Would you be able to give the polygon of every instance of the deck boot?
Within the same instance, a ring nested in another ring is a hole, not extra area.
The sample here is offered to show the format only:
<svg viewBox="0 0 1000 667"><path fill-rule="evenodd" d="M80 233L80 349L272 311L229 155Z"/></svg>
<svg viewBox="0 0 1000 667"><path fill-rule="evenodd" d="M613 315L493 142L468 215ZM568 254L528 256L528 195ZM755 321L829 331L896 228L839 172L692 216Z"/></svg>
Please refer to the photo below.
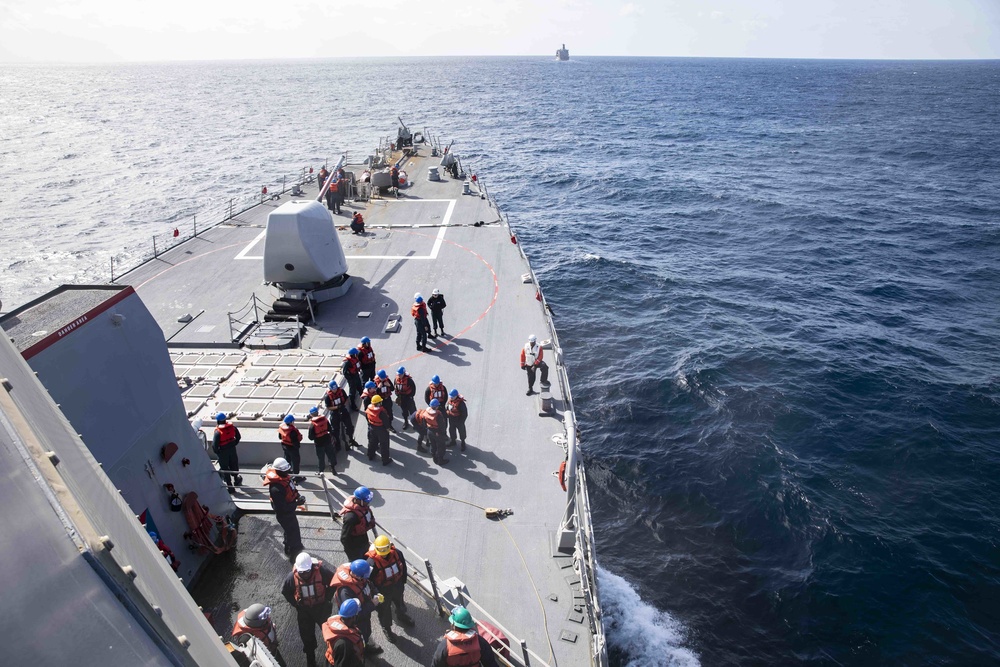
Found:
<svg viewBox="0 0 1000 667"><path fill-rule="evenodd" d="M466 451L467 444L465 440L462 440L461 443L461 451Z"/></svg>
<svg viewBox="0 0 1000 667"><path fill-rule="evenodd" d="M318 667L314 653L308 652L304 655L306 655L306 667Z"/></svg>

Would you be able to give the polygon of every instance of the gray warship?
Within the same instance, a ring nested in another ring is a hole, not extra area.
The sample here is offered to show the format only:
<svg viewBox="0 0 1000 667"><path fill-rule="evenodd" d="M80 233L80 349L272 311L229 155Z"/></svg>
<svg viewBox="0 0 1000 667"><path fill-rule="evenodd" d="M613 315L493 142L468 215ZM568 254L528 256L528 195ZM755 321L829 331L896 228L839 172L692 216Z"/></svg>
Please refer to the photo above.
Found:
<svg viewBox="0 0 1000 667"><path fill-rule="evenodd" d="M347 198L339 215L322 204L329 185L305 170L262 189L248 202L155 241L153 256L126 270L112 261L108 284L64 286L0 316L0 426L5 482L0 488L7 515L1 567L13 641L5 650L10 664L161 665L306 664L292 610L279 593L290 567L259 471L281 454L276 429L288 413L305 422L331 382L342 384L343 355L364 336L371 338L380 370L404 366L417 383L417 406L432 375L463 394L469 407L467 451L450 448L446 466L417 451L412 430L391 435L392 466L369 460L363 449L338 453L337 474L317 474L313 445L302 442L301 523L305 551L335 567L346 560L338 539L341 504L358 485L373 489L377 533L390 536L409 563L406 597L416 624L390 644L376 627L371 640L386 650L367 665L428 665L452 606L462 604L506 637L496 651L501 665L606 665L608 659L597 587L590 509L566 367L549 306L514 230L482 178L448 145L425 129L416 133L401 122L394 135L383 136L369 155L330 160L330 171L343 170ZM231 494L220 477L210 443L219 411L240 429L241 484ZM428 351L417 350L410 310L415 294L435 289L447 296L446 333L428 341ZM269 605L278 630L278 656L254 638L230 641L237 612L255 603ZM549 365L551 383L529 396L518 356L529 334L536 335ZM365 444L366 422L355 414L354 438ZM355 211L365 218L363 234L349 228ZM200 531L191 522L191 511L206 510ZM394 189L389 171L395 166L402 179Z"/></svg>

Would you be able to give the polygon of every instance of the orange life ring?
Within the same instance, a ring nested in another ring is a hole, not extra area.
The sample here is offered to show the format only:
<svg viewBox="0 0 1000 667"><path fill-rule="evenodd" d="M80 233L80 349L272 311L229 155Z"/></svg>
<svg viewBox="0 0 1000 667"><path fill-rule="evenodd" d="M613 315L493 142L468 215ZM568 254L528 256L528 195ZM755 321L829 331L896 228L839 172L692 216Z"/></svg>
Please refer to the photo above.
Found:
<svg viewBox="0 0 1000 667"><path fill-rule="evenodd" d="M559 466L558 475L559 482L561 487L563 491L567 491L567 487L565 481L565 474L567 462L565 459Z"/></svg>

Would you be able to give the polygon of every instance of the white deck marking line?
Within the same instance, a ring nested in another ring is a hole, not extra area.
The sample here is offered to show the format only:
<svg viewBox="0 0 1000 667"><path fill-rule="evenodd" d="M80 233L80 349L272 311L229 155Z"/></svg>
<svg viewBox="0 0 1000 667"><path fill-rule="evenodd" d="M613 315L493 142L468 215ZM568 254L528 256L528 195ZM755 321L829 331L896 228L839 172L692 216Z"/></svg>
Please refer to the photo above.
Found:
<svg viewBox="0 0 1000 667"><path fill-rule="evenodd" d="M376 256L372 255L346 256L346 260L359 259L380 259L401 260L405 259L422 260L432 260L437 259L443 240L457 201L453 199L434 199L432 200L395 200L401 202L407 201L424 202L448 202L448 207L441 224L430 254L423 256L404 255L390 256L386 255ZM235 260L263 260L263 256L250 255L246 254L257 245L266 236L266 228L235 256ZM411 227L408 225L401 225L401 227ZM391 225L388 229L392 229Z"/></svg>

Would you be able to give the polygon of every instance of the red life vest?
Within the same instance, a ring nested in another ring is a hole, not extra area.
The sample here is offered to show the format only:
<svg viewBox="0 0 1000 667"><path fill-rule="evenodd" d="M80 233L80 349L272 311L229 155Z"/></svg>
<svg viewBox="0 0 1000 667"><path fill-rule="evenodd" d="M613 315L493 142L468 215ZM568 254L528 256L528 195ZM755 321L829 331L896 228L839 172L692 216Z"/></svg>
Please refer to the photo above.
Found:
<svg viewBox="0 0 1000 667"><path fill-rule="evenodd" d="M339 615L329 618L322 626L322 636L327 645L325 656L331 666L335 664L334 645L341 639L349 640L359 664L364 664L364 652L365 642L358 628L346 626Z"/></svg>
<svg viewBox="0 0 1000 667"><path fill-rule="evenodd" d="M404 396L412 396L415 392L415 388L412 382L411 376L406 374L402 375L396 375L395 388L397 395Z"/></svg>
<svg viewBox="0 0 1000 667"><path fill-rule="evenodd" d="M458 667L480 665L481 653L478 634L475 629L460 632L453 628L445 634L447 649L446 663L451 667Z"/></svg>
<svg viewBox="0 0 1000 667"><path fill-rule="evenodd" d="M463 402L464 404L464 397L460 395L449 399L446 405L446 411L448 416L452 417L456 417L460 416L460 407Z"/></svg>
<svg viewBox="0 0 1000 667"><path fill-rule="evenodd" d="M351 496L344 502L343 507L339 514L344 517L349 512L355 514L359 520L354 526L351 534L355 536L365 535L375 525L375 521L372 513L369 507L362 507L358 505L355 498Z"/></svg>
<svg viewBox="0 0 1000 667"><path fill-rule="evenodd" d="M232 424L227 422L222 425L217 427L214 431L220 435L219 446L220 448L224 448L235 442L236 438L236 427Z"/></svg>
<svg viewBox="0 0 1000 667"><path fill-rule="evenodd" d="M398 168L394 166L390 169L390 175L393 176L398 176L399 172Z"/></svg>
<svg viewBox="0 0 1000 667"><path fill-rule="evenodd" d="M351 597L358 598L361 602L363 607L365 603L371 603L373 596L372 587L370 581L366 579L359 579L354 576L350 569L350 563L345 563L338 567L332 580L330 586L336 589L346 588L352 593Z"/></svg>
<svg viewBox="0 0 1000 667"><path fill-rule="evenodd" d="M313 426L314 436L318 439L326 435L330 432L330 425L328 419L323 415L319 415L311 419L311 422Z"/></svg>
<svg viewBox="0 0 1000 667"><path fill-rule="evenodd" d="M376 549L372 548L366 553L366 557L372 560L374 563L372 575L372 579L376 586L380 588L385 585L390 585L401 581L404 577L402 556L394 547L390 547L389 553L384 556L380 555Z"/></svg>
<svg viewBox="0 0 1000 667"><path fill-rule="evenodd" d="M369 425L377 427L380 427L384 425L383 419L385 415L385 412L381 405L370 404L365 412Z"/></svg>
<svg viewBox="0 0 1000 667"><path fill-rule="evenodd" d="M231 634L234 639L243 634L249 634L256 637L262 641L267 648L271 649L276 641L276 636L273 623L269 619L263 627L251 627L245 623L245 610L239 612L237 619Z"/></svg>
<svg viewBox="0 0 1000 667"><path fill-rule="evenodd" d="M337 193L338 191L338 182L337 180L333 180L330 185L329 190L329 192L333 193Z"/></svg>
<svg viewBox="0 0 1000 667"><path fill-rule="evenodd" d="M375 354L372 347L369 344L368 346L362 345L359 350L362 365L375 365Z"/></svg>
<svg viewBox="0 0 1000 667"><path fill-rule="evenodd" d="M289 476L281 476L275 468L269 467L266 472L263 484L268 487L271 484L276 484L282 487L285 495L286 502L293 503L297 500L299 494L292 484Z"/></svg>
<svg viewBox="0 0 1000 667"><path fill-rule="evenodd" d="M434 384L433 382L429 384L430 395L429 396L430 400L437 399L442 403L446 402L447 398L447 387L442 383Z"/></svg>
<svg viewBox="0 0 1000 667"><path fill-rule="evenodd" d="M376 377L375 381L376 383L376 390L381 397L385 400L391 400L391 395L393 391L393 383L388 378L384 379Z"/></svg>
<svg viewBox="0 0 1000 667"><path fill-rule="evenodd" d="M345 365L346 363L345 373L351 375L355 375L360 373L360 369L359 360L355 356L347 355L345 357Z"/></svg>
<svg viewBox="0 0 1000 667"><path fill-rule="evenodd" d="M288 446L297 446L301 440L301 434L293 424L282 423L279 427L279 437L283 445ZM296 440L291 433L299 433L299 436Z"/></svg>
<svg viewBox="0 0 1000 667"><path fill-rule="evenodd" d="M415 421L431 430L436 430L439 428L438 411L429 408L418 410L415 417Z"/></svg>
<svg viewBox="0 0 1000 667"><path fill-rule="evenodd" d="M325 596L327 585L323 580L320 568L322 561L314 561L312 568L305 576L296 569L293 574L295 587L294 598L301 606L313 606L325 602Z"/></svg>
<svg viewBox="0 0 1000 667"><path fill-rule="evenodd" d="M359 212L355 212L352 218L352 222L358 224L364 224L364 220L362 214Z"/></svg>
<svg viewBox="0 0 1000 667"><path fill-rule="evenodd" d="M327 390L326 394L330 407L335 411L339 410L341 406L345 404L347 396L342 388L338 386L335 390Z"/></svg>
<svg viewBox="0 0 1000 667"><path fill-rule="evenodd" d="M426 304L422 303L414 303L411 307L411 316L415 319L427 318L427 309Z"/></svg>

